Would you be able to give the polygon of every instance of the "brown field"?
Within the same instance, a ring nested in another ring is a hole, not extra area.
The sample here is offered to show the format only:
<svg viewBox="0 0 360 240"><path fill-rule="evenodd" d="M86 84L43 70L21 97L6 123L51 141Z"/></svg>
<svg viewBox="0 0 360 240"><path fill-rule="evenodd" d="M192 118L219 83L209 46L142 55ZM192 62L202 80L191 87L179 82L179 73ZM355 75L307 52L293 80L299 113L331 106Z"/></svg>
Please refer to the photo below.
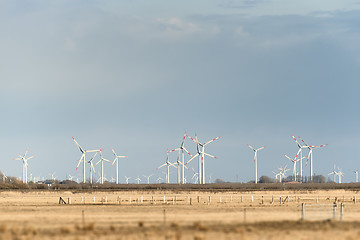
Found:
<svg viewBox="0 0 360 240"><path fill-rule="evenodd" d="M15 191L8 190L0 192L0 239L180 239L315 239L360 239L360 192L352 190L297 190L240 192L236 191L214 191L158 190L104 191L43 191L37 190ZM302 212L301 203L308 204L305 221L301 221ZM340 203L344 204L343 221L340 221ZM334 218L332 204L335 200L338 207ZM61 196L67 203L70 199L71 204L58 204ZM353 201L359 197L359 202Z"/></svg>

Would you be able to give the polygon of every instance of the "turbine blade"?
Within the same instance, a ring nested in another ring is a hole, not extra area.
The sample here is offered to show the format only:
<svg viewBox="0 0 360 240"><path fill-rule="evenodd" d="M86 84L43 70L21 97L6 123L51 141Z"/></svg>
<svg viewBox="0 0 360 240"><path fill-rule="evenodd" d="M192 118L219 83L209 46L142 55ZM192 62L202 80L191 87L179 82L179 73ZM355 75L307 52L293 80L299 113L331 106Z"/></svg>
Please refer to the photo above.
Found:
<svg viewBox="0 0 360 240"><path fill-rule="evenodd" d="M189 154L191 156L192 156L190 152L184 147L183 146L183 150Z"/></svg>
<svg viewBox="0 0 360 240"><path fill-rule="evenodd" d="M78 147L81 152L84 153L85 151L83 149L78 143L73 136L72 138Z"/></svg>
<svg viewBox="0 0 360 240"><path fill-rule="evenodd" d="M258 149L255 150L257 151L261 150L267 147L265 146L263 147L262 147Z"/></svg>
<svg viewBox="0 0 360 240"><path fill-rule="evenodd" d="M216 159L217 157L214 156L204 152L203 154Z"/></svg>
<svg viewBox="0 0 360 240"><path fill-rule="evenodd" d="M253 147L248 144L245 144L254 151L256 151Z"/></svg>
<svg viewBox="0 0 360 240"><path fill-rule="evenodd" d="M207 142L202 146L204 146L222 137L220 136L217 137Z"/></svg>
<svg viewBox="0 0 360 240"><path fill-rule="evenodd" d="M186 164L184 165L187 165L189 163L200 154L198 153L196 154L191 158L190 158Z"/></svg>

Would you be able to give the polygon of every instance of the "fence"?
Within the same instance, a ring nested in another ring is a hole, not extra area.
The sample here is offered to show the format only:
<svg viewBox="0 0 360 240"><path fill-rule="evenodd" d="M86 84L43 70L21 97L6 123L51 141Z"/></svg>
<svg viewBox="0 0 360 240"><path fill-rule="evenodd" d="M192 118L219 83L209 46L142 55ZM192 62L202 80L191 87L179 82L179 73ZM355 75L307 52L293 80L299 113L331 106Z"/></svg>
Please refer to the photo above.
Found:
<svg viewBox="0 0 360 240"><path fill-rule="evenodd" d="M335 202L332 204L312 204L302 203L302 214L301 219L304 220L318 220L318 218L323 219L330 219L337 220L339 216L339 220L341 221L343 220L344 208L344 204L342 203L338 204Z"/></svg>

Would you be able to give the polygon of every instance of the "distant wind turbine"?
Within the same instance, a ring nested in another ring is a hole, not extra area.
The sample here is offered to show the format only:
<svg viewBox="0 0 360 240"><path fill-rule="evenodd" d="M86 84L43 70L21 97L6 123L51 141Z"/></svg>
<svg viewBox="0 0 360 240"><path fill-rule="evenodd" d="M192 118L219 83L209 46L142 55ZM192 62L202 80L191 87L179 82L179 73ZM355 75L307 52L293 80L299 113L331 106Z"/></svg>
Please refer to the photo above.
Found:
<svg viewBox="0 0 360 240"><path fill-rule="evenodd" d="M22 160L23 166L23 170L22 175L23 173L22 180L23 182L28 183L27 176L27 169L29 166L27 162L30 159L36 156L34 155L30 157L26 158L26 156L28 152L29 148L28 147L24 155L16 154L20 157L18 158L14 158L14 160Z"/></svg>
<svg viewBox="0 0 360 240"><path fill-rule="evenodd" d="M255 183L256 185L258 180L257 175L258 174L257 171L258 171L257 168L257 152L265 148L266 148L266 146L256 149L255 149L248 144L246 145L253 150L255 154L254 155L255 171Z"/></svg>
<svg viewBox="0 0 360 240"><path fill-rule="evenodd" d="M116 184L120 183L119 182L119 158L126 158L129 156L121 156L117 155L113 148L111 148L113 153L115 157L115 159L113 161L112 166L115 162L116 160Z"/></svg>

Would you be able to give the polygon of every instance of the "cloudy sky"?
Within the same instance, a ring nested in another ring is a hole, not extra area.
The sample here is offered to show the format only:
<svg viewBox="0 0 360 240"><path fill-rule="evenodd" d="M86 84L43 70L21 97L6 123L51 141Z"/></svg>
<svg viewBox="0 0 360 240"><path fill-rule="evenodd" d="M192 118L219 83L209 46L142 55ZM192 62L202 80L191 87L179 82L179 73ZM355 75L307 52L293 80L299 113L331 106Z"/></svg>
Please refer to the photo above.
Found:
<svg viewBox="0 0 360 240"><path fill-rule="evenodd" d="M57 178L64 179L67 174L82 176L82 172L75 170L80 153L71 139L73 135L85 149L104 148L104 157L112 159L111 146L121 155L129 155L128 159L121 161L120 180L124 182L124 175L134 177L152 174L163 174L155 168L164 163L167 149L179 147L185 130L193 137L196 132L203 143L219 135L223 138L208 145L206 151L219 159L206 159L207 178L246 182L254 179L253 153L245 144L256 147L267 146L259 155L259 175L270 175L279 167L286 165L291 169L291 162L281 154L296 155L297 147L290 134L302 136L310 145L330 144L322 149L314 150L314 173L326 175L333 170L334 163L343 169L345 182L354 181L354 170L360 169L358 149L359 139L359 115L360 31L360 2L353 0L288 1L284 0L209 0L188 1L142 0L128 1L62 0L54 1L36 0L29 1L0 0L0 106L1 116L0 135L1 153L0 170L11 176L21 176L21 163L12 159L30 147L29 155L37 154L30 162L29 174L49 178L55 170ZM196 145L187 139L185 145L192 154L196 151ZM115 169L106 164L106 175L109 179L115 175ZM309 176L309 166L304 167L304 174ZM176 154L171 154L170 161L176 161ZM172 170L172 182L177 171ZM190 166L196 168L195 160ZM188 179L193 175L189 170Z"/></svg>

